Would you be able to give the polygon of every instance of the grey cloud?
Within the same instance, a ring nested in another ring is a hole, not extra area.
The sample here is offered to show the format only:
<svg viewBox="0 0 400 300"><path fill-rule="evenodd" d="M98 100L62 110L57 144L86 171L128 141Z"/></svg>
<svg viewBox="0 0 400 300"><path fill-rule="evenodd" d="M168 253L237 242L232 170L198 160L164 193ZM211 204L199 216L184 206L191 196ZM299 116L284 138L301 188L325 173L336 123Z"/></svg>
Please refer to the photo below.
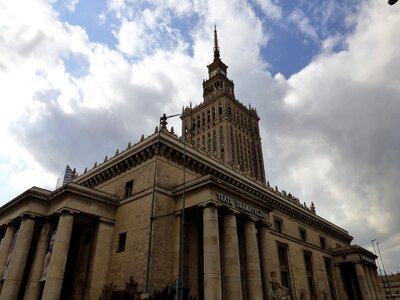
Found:
<svg viewBox="0 0 400 300"><path fill-rule="evenodd" d="M394 89L388 77L388 84L374 84L374 80L362 83L343 80L340 75L336 78L327 72L322 71L322 75L315 75L309 78L305 77L294 85L287 87L287 92L294 90L300 98L300 104L293 107L286 106L282 99L271 101L267 93L258 103L265 103L261 112L262 122L265 132L263 139L267 175L271 182L293 193L303 201L316 203L317 211L324 217L349 230L356 237L354 242L369 248L371 239L378 238L387 244L389 239L400 242L398 230L400 226L400 205L398 197L397 187L400 176L400 133L398 129L400 124L400 103L398 99L400 89ZM300 172L304 168L314 167L306 164L318 162L319 155L327 158L333 166L320 177L318 165L315 170L309 170L305 179ZM393 272L400 269L400 263L392 259L389 267ZM337 65L336 74L340 73L340 65ZM399 61L393 61L394 64L400 65ZM301 91L307 90L307 95ZM255 94L255 98L261 97Z"/></svg>
<svg viewBox="0 0 400 300"><path fill-rule="evenodd" d="M95 161L99 162L103 161L105 155L113 156L117 148L124 149L129 142L138 142L142 133L146 136L152 134L155 127L158 123L159 117L163 111L163 103L172 102L172 91L167 89L169 84L164 85L159 91L153 89L130 85L126 83L120 83L118 89L123 91L124 100L114 102L109 109L103 108L90 108L80 107L73 113L65 113L55 100L51 100L51 92L38 94L37 99L45 105L38 118L31 120L24 118L15 121L11 126L14 136L24 148L28 149L32 156L49 171L58 174L67 164L80 170L92 167Z"/></svg>

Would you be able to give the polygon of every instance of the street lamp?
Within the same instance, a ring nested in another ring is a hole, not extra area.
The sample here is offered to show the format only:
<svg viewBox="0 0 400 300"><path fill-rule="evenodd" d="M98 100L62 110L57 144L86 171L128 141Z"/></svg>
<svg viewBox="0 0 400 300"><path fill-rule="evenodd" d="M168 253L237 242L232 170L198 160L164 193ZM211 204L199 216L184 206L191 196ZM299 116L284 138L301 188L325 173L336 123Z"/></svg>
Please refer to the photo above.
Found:
<svg viewBox="0 0 400 300"><path fill-rule="evenodd" d="M389 294L390 294L390 298L394 297L392 295L392 293L390 287L390 286L387 275L385 269L382 256L380 251L379 244L381 242L376 242L376 244L378 251L381 261L384 274L387 286L388 286Z"/></svg>
<svg viewBox="0 0 400 300"><path fill-rule="evenodd" d="M380 279L381 277L381 282L382 282L385 294L386 294L386 288L387 290L386 283L382 274L381 267L380 269L379 257L378 257L377 262L379 273ZM371 240L373 246L374 254L378 256L375 248L375 244L373 243L377 240L376 239L372 239L374 240Z"/></svg>

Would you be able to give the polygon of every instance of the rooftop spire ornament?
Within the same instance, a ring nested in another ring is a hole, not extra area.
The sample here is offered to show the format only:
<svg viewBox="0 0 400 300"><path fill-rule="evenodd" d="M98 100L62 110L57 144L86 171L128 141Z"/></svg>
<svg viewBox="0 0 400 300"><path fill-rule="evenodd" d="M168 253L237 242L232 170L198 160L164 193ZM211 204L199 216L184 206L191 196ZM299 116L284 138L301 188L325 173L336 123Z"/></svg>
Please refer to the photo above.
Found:
<svg viewBox="0 0 400 300"><path fill-rule="evenodd" d="M216 25L214 25L214 58L218 58L220 57L218 41Z"/></svg>

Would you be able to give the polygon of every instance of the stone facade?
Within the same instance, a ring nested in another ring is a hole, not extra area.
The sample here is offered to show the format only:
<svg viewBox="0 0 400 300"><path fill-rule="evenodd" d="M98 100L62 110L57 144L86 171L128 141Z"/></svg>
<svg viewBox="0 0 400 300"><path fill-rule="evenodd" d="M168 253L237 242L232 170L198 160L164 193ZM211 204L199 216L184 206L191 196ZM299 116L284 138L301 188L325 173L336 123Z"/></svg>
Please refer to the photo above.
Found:
<svg viewBox="0 0 400 300"><path fill-rule="evenodd" d="M383 294L378 281L374 254L351 243L352 238L347 231L318 216L313 204L309 208L287 192L269 186L265 178L261 152L244 157L245 148L230 147L230 128L243 135L248 134L248 146L261 145L258 129L258 118L254 109L243 107L233 96L233 83L226 78L226 66L220 61L217 41L214 50L214 61L209 67L209 81L205 81L204 107L185 109L181 117L184 129L182 139L167 129L166 117L161 119L160 128L152 135L120 152L76 177L69 183L53 191L33 187L0 208L0 264L1 276L0 299L100 299L104 284L112 282L121 290L130 277L137 281L144 297L171 284L190 288L190 294L199 299L344 299L383 299ZM213 127L222 128L224 139L215 138L216 153L210 153L193 142L203 130L213 132ZM218 107L223 103L221 120L212 120L196 133L189 126L198 110L201 116ZM224 112L228 112L228 105L236 106L251 125L252 133L238 121L229 118ZM228 87L226 96L211 91L211 81L223 80L222 87Z"/></svg>
<svg viewBox="0 0 400 300"><path fill-rule="evenodd" d="M383 291L385 295L385 299L400 299L400 273L395 273L397 274L392 274L379 276L379 280Z"/></svg>

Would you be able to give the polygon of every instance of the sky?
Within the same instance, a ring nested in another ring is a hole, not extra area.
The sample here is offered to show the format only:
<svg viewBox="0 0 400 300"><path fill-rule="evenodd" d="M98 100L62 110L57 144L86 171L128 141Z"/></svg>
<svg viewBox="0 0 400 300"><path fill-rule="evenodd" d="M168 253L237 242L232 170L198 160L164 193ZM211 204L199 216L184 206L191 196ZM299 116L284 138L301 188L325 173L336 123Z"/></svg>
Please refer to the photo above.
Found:
<svg viewBox="0 0 400 300"><path fill-rule="evenodd" d="M297 0L152 0L88 0L44 1L0 0L0 196L0 205L4 204L32 186L53 190L67 164L81 172L127 146L153 133L161 115L179 113L191 102L195 105L202 102L202 80L207 78L207 66L213 58L213 27L217 26L221 58L228 66L228 75L235 83L235 93L239 101L256 108L259 113L266 175L270 184L291 193L303 202L315 203L317 214L349 231L354 238L353 243L372 250L371 240L378 240L387 273L400 272L400 202L398 188L400 181L400 24L400 4L389 6L386 1L362 0L313 1ZM180 133L179 117L169 123Z"/></svg>

